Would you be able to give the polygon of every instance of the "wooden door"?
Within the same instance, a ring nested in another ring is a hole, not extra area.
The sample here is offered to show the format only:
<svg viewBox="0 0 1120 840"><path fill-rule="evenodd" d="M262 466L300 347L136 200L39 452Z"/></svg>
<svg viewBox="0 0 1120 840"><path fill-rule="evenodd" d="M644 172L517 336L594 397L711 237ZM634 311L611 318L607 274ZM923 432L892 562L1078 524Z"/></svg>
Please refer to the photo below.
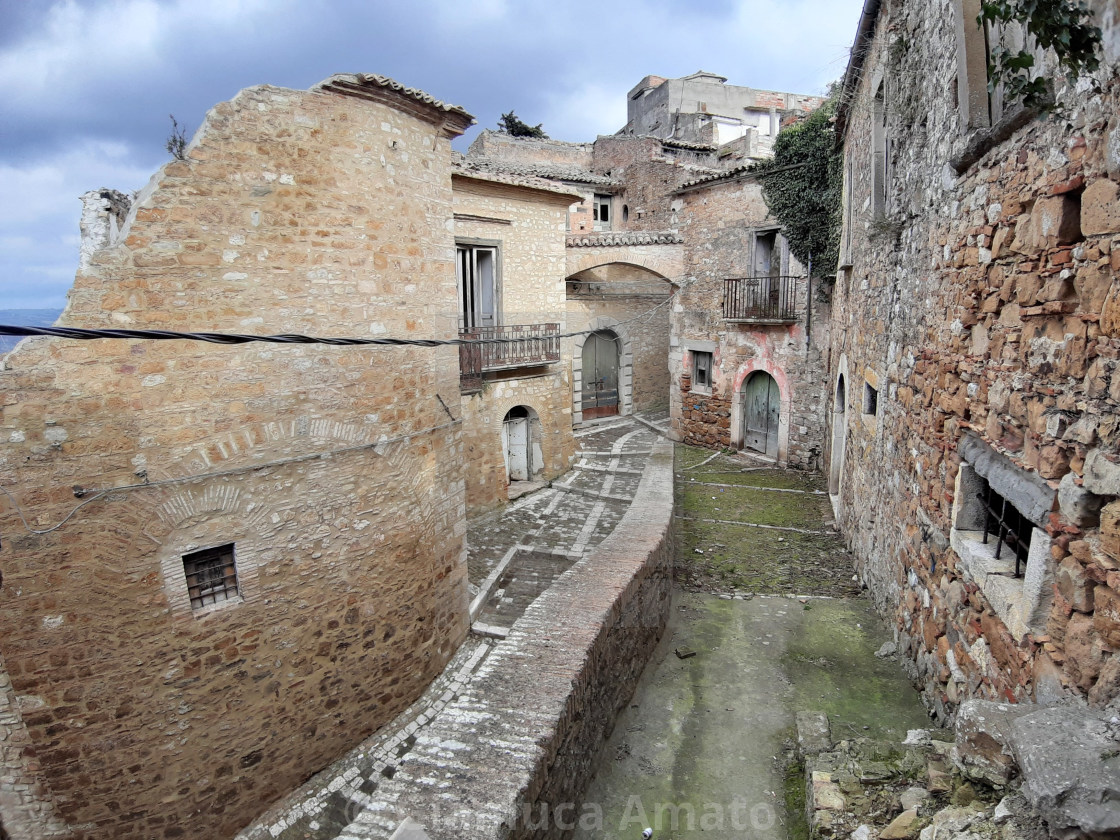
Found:
<svg viewBox="0 0 1120 840"><path fill-rule="evenodd" d="M743 390L742 402L743 422L743 441L744 447L776 458L778 453L778 430L780 414L780 394L775 380L766 372L756 371L748 380Z"/></svg>
<svg viewBox="0 0 1120 840"><path fill-rule="evenodd" d="M529 479L529 418L515 418L505 421L504 437L507 441L507 456L510 481L523 481Z"/></svg>
<svg viewBox="0 0 1120 840"><path fill-rule="evenodd" d="M581 396L582 416L584 420L619 414L619 394L618 390L619 354L617 338L613 332L604 331L590 334L584 344L582 356L582 387Z"/></svg>

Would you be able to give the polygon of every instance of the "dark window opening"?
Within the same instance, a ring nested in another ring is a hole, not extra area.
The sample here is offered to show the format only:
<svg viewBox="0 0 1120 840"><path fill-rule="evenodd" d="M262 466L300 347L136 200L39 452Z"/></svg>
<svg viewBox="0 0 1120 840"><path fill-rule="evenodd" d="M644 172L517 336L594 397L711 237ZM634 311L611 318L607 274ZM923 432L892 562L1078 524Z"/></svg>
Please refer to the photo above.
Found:
<svg viewBox="0 0 1120 840"><path fill-rule="evenodd" d="M986 545L990 534L997 539L995 558L1000 559L1004 546L1015 553L1015 577L1021 577L1029 555L1031 537L1034 527L1033 523L1025 517L1009 502L985 482L985 487L977 496L984 508L985 514L983 533L983 541Z"/></svg>
<svg viewBox="0 0 1120 840"><path fill-rule="evenodd" d="M713 354L709 352L699 352L693 351L693 373L692 382L693 388L706 390L710 390L711 386L711 372L712 368Z"/></svg>
<svg viewBox="0 0 1120 840"><path fill-rule="evenodd" d="M868 415L877 415L878 403L878 391L868 383L865 382L863 406L863 414Z"/></svg>
<svg viewBox="0 0 1120 840"><path fill-rule="evenodd" d="M611 230L611 221L610 212L611 196L607 195L595 194L593 204L593 218L595 230Z"/></svg>
<svg viewBox="0 0 1120 840"><path fill-rule="evenodd" d="M775 278L781 275L781 255L777 230L756 232L754 242L754 257L753 276Z"/></svg>
<svg viewBox="0 0 1120 840"><path fill-rule="evenodd" d="M623 221L627 223L629 216L629 212L628 205L624 204L622 208L622 213Z"/></svg>
<svg viewBox="0 0 1120 840"><path fill-rule="evenodd" d="M195 609L238 597L239 593L234 554L234 543L196 551L182 556L191 605Z"/></svg>

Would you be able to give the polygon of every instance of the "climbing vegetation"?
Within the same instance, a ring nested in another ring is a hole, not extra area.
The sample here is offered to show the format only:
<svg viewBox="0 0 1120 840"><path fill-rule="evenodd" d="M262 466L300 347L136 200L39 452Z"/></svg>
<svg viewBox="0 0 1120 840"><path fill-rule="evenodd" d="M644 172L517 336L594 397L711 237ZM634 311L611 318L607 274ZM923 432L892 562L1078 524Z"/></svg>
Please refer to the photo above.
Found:
<svg viewBox="0 0 1120 840"><path fill-rule="evenodd" d="M499 130L512 136L547 139L548 135L544 131L541 124L531 126L521 120L516 115L513 110L502 115L499 121Z"/></svg>
<svg viewBox="0 0 1120 840"><path fill-rule="evenodd" d="M1033 108L1050 109L1054 103L1052 93L1045 77L1032 77L1036 57L1027 47L1037 46L1053 51L1057 57L1059 66L1071 83L1083 74L1095 71L1099 66L1099 53L1102 35L1100 29L1093 22L1092 14L1081 0L983 0L977 22L990 32L994 28L1002 31L1006 25L1016 23L1022 26L1027 36L1024 48L1007 45L1002 38L990 47L988 71L990 92L1002 86L1005 98Z"/></svg>
<svg viewBox="0 0 1120 840"><path fill-rule="evenodd" d="M842 171L842 152L836 143L832 119L838 101L834 96L805 119L781 132L775 142L773 159L756 165L764 199L771 213L781 224L792 254L805 266L811 262L814 277L825 277L833 274L838 261L841 217Z"/></svg>

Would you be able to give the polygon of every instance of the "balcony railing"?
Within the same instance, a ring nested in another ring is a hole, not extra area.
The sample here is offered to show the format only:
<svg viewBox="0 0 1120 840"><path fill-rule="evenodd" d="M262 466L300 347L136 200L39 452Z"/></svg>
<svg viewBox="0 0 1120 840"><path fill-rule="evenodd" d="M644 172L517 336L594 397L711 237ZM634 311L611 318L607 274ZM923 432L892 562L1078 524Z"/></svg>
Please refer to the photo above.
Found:
<svg viewBox="0 0 1120 840"><path fill-rule="evenodd" d="M772 323L793 323L797 321L797 281L803 278L793 276L764 276L725 279L723 306L725 320L737 322Z"/></svg>
<svg viewBox="0 0 1120 840"><path fill-rule="evenodd" d="M459 337L464 340L499 341L460 346L461 389L465 391L474 390L481 386L482 374L486 372L546 365L560 361L560 325L556 323L480 327L472 330L460 329Z"/></svg>

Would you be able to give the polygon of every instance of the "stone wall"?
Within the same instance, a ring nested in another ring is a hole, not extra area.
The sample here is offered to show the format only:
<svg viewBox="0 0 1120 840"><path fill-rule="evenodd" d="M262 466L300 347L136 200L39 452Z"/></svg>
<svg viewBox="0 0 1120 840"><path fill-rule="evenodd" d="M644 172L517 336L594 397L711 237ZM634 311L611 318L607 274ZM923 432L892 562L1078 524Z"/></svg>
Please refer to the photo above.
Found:
<svg viewBox="0 0 1120 840"><path fill-rule="evenodd" d="M547 373L489 381L482 393L462 396L463 433L462 438L468 511L477 512L505 503L510 482L502 445L502 425L506 414L517 405L533 409L540 421L540 471L533 475L534 480L551 480L569 469L575 454L572 419L569 353L564 365Z"/></svg>
<svg viewBox="0 0 1120 840"><path fill-rule="evenodd" d="M779 226L769 215L756 180L730 178L679 192L681 230L685 243L686 280L672 309L671 377L671 428L675 438L691 444L712 447L740 447L741 439L740 401L743 384L754 371L765 371L775 379L782 393L782 416L780 420L779 462L801 469L820 468L820 445L824 432L822 409L826 396L824 382L825 350L828 345L828 308L814 297L810 311L810 291L804 268L789 254L782 255L782 274L800 276L792 288L794 323L733 323L724 320L724 280L752 276L753 232ZM710 394L691 381L692 351L713 353L714 365Z"/></svg>
<svg viewBox="0 0 1120 840"><path fill-rule="evenodd" d="M572 331L593 329L608 324L625 337L630 352L629 365L632 371L631 386L631 409L638 412L668 409L669 298L675 288L667 280L645 269L626 263L609 263L569 277L568 322Z"/></svg>
<svg viewBox="0 0 1120 840"><path fill-rule="evenodd" d="M461 429L440 404L457 402L458 380L455 348L381 348L34 339L4 357L0 378L0 477L36 533L26 531L11 500L1 502L0 640L15 699L46 789L75 838L229 837L264 807L406 707L441 669L467 632ZM450 138L464 129L469 115L378 77L336 77L311 92L255 87L212 110L183 160L167 164L138 198L113 247L94 252L77 278L61 326L448 338L455 336ZM188 594L183 554L233 542L238 583L226 601L194 608ZM7 765L13 720L4 715Z"/></svg>
<svg viewBox="0 0 1120 840"><path fill-rule="evenodd" d="M591 169L592 144L567 142L558 140L517 137L498 131L488 129L481 132L472 143L467 155L498 158L508 162L574 167L587 170Z"/></svg>
<svg viewBox="0 0 1120 840"><path fill-rule="evenodd" d="M35 840L67 837L70 833L66 825L59 817L50 791L44 781L22 714L17 696L2 658L0 658L0 827L4 832L3 836L15 840Z"/></svg>
<svg viewBox="0 0 1120 840"><path fill-rule="evenodd" d="M1115 372L1120 345L1115 316L1120 220L1116 211L1120 177L1119 89L1113 76L1120 52L1115 3L1097 3L1107 38L1101 94L1081 85L1075 92L1055 73L1059 98L1070 110L1065 120L1023 119L993 129L962 127L962 112L973 99L958 66L956 18L971 24L959 3L884 3L872 41L854 52L867 57L840 122L847 126L844 252L834 300L829 392L843 384L844 404L834 400L837 506L843 529L877 604L895 619L898 637L931 709L945 718L963 697L1049 702L1079 694L1100 705L1120 692L1120 548L1115 540L1120 440ZM1019 579L970 536L967 511L979 474L1025 510L1039 500L1025 575ZM880 217L874 217L873 98L884 82L888 164Z"/></svg>
<svg viewBox="0 0 1120 840"><path fill-rule="evenodd" d="M678 229L678 222L671 193L686 180L718 167L714 151L667 147L657 138L617 135L597 138L594 144L593 164L596 172L610 175L623 186L616 203L616 230L664 231Z"/></svg>
<svg viewBox="0 0 1120 840"><path fill-rule="evenodd" d="M382 828L410 817L420 823L431 837L468 840L565 836L564 826L573 827L580 813L579 800L620 709L627 703L668 619L673 555L673 459L671 443L659 441L630 507L612 534L533 602L505 639L497 644L463 692L428 726L394 776L379 784L378 797L393 807L376 813L366 811L347 829L346 837L382 836Z"/></svg>

